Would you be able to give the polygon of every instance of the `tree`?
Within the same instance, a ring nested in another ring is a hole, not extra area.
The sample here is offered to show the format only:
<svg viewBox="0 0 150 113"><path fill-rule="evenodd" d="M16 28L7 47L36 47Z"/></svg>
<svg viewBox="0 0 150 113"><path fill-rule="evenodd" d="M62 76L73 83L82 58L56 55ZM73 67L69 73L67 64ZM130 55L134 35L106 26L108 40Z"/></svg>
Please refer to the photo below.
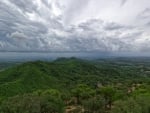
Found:
<svg viewBox="0 0 150 113"><path fill-rule="evenodd" d="M141 113L150 113L150 94L148 95L140 95L135 98L136 103L138 103L138 104L141 108Z"/></svg>
<svg viewBox="0 0 150 113"><path fill-rule="evenodd" d="M34 94L35 95L31 94L25 94L27 95L19 96L12 97L7 100L3 101L0 107L0 113L64 113L64 105L63 101L59 98L53 96L47 95L38 96Z"/></svg>
<svg viewBox="0 0 150 113"><path fill-rule="evenodd" d="M77 87L72 90L73 95L77 98L77 104L80 104L82 102L80 100L89 98L93 96L94 96L95 92L96 91L92 89L88 86L83 84L80 84L76 86Z"/></svg>
<svg viewBox="0 0 150 113"><path fill-rule="evenodd" d="M61 92L55 89L47 89L49 90L45 90L42 94L43 95L48 95L53 96L59 98L61 98Z"/></svg>
<svg viewBox="0 0 150 113"><path fill-rule="evenodd" d="M105 100L101 97L97 96L99 97L94 97L87 100L84 100L83 103L84 109L86 113L104 113L105 109Z"/></svg>
<svg viewBox="0 0 150 113"><path fill-rule="evenodd" d="M121 100L114 103L114 106L112 110L112 113L150 113L150 95L140 95L135 98L129 98L125 100Z"/></svg>
<svg viewBox="0 0 150 113"><path fill-rule="evenodd" d="M116 92L114 88L110 86L108 86L100 88L97 92L98 94L102 95L105 100L106 104L105 105L105 110L107 108L111 109L112 107L112 103L114 100L115 94ZM108 104L108 108L107 106Z"/></svg>
<svg viewBox="0 0 150 113"><path fill-rule="evenodd" d="M141 112L141 108L136 102L133 98L130 98L126 100L121 100L116 102L114 105L114 107L111 112L114 113L144 113L146 112Z"/></svg>

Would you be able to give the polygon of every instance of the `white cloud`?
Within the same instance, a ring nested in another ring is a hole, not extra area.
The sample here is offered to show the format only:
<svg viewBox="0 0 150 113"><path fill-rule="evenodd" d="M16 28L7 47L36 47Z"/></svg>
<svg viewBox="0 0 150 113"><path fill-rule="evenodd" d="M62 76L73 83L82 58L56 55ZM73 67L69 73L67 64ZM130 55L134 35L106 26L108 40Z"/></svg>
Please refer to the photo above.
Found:
<svg viewBox="0 0 150 113"><path fill-rule="evenodd" d="M18 0L20 1L12 0L7 0L3 1L0 1L0 50L15 51L90 51L113 52L125 52L150 51L149 41L150 35L149 33L150 29L149 13L150 1L148 0L110 0L70 0L66 2L66 0L32 0Z"/></svg>
<svg viewBox="0 0 150 113"><path fill-rule="evenodd" d="M13 33L8 37L12 38L15 38L20 40L25 39L27 39L29 37L27 36L23 33L17 31Z"/></svg>

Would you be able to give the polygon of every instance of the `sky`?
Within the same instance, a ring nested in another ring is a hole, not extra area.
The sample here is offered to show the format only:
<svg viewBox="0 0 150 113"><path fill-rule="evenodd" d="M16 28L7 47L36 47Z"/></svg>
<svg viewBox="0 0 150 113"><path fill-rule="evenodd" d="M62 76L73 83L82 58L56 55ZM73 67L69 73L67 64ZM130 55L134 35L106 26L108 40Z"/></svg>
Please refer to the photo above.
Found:
<svg viewBox="0 0 150 113"><path fill-rule="evenodd" d="M111 53L144 53L142 52L150 53L150 0L0 0L0 51L13 51L20 52L24 51L45 52L83 52L94 52L92 51Z"/></svg>

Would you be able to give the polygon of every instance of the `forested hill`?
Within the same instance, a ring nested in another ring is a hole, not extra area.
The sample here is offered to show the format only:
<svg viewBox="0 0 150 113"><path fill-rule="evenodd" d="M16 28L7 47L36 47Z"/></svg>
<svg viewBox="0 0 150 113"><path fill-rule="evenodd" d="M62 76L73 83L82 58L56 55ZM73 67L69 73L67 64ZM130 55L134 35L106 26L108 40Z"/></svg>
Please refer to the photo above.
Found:
<svg viewBox="0 0 150 113"><path fill-rule="evenodd" d="M29 62L21 64L5 70L5 71L0 72L0 88L1 92L0 95L3 96L12 96L17 94L30 92L34 91L38 89L57 88L60 89L64 87L69 88L70 88L77 84L84 83L91 86L92 87L96 87L97 83L108 84L112 82L125 82L127 79L129 82L130 78L131 78L136 81L137 80L141 81L141 76L142 76L140 72L137 68L131 67L132 68L127 67L113 66L110 64L104 62L102 63L98 63L98 64L91 61L89 61L73 58L68 59L64 58L60 58L52 62L45 62L41 61Z"/></svg>
<svg viewBox="0 0 150 113"><path fill-rule="evenodd" d="M54 89L62 93L63 94L67 94L72 95L72 91L75 87L80 86L86 87L87 86L93 90L93 91L100 87L109 86L113 86L114 88L118 88L122 93L126 94L129 88L134 84L149 84L150 79L148 74L145 67L133 63L131 64L126 64L128 63L123 64L115 61L116 62L109 62L104 60L102 61L90 61L73 58L61 58L51 62L38 61L32 62L28 62L16 65L5 70L0 72L0 98L2 101L8 98L9 97L13 97L17 95L31 94L35 92L41 91L43 92L50 89Z"/></svg>

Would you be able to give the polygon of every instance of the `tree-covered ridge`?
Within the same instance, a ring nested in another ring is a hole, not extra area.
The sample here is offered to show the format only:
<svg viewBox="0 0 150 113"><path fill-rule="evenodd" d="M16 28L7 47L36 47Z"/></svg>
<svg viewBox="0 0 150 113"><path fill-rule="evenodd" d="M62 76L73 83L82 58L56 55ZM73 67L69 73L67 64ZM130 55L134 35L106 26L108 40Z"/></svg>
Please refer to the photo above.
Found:
<svg viewBox="0 0 150 113"><path fill-rule="evenodd" d="M60 113L66 112L67 113L78 113L82 112L87 113L119 113L120 108L124 110L124 113L128 113L128 110L132 111L132 113L149 113L149 109L150 89L149 90L150 82L150 77L147 71L150 66L144 63L115 61L106 60L102 60L90 61L73 58L61 58L51 62L38 61L23 63L7 69L0 72L0 97L1 107L0 111L3 113ZM128 103L136 104L133 107L127 106ZM143 99L143 103L139 102ZM143 108L143 104L147 105ZM138 105L139 109L135 109Z"/></svg>

